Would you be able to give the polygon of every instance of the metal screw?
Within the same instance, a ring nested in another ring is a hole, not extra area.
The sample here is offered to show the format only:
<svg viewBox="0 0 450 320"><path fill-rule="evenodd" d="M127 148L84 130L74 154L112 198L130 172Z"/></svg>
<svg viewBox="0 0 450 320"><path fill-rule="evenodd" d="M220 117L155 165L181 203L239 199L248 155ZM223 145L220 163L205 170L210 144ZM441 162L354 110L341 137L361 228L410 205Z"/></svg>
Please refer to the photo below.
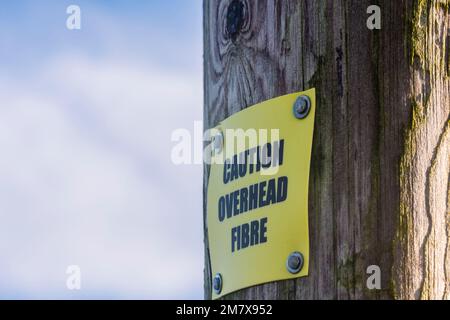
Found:
<svg viewBox="0 0 450 320"><path fill-rule="evenodd" d="M304 262L304 258L302 254L299 252L294 252L289 255L289 256L286 263L287 270L292 274L296 274L300 272L303 267Z"/></svg>
<svg viewBox="0 0 450 320"><path fill-rule="evenodd" d="M303 95L299 97L298 97L294 104L293 108L294 116L298 119L303 119L307 117L310 111L311 107L311 102L309 98L309 97Z"/></svg>
<svg viewBox="0 0 450 320"><path fill-rule="evenodd" d="M213 144L214 152L216 155L220 153L222 151L223 147L223 140L224 140L222 131L218 131L220 132L217 132L213 139Z"/></svg>
<svg viewBox="0 0 450 320"><path fill-rule="evenodd" d="M222 290L223 281L222 279L222 275L219 273L217 273L214 278L213 281L213 287L214 291L216 294L220 294Z"/></svg>

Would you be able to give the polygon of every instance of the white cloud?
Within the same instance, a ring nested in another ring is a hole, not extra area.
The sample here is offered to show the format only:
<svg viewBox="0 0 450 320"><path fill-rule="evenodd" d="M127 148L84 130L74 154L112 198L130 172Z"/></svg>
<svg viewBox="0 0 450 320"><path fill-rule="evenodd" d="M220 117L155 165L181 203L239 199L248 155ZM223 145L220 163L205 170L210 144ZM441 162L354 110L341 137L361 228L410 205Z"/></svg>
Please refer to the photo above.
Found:
<svg viewBox="0 0 450 320"><path fill-rule="evenodd" d="M0 225L0 297L63 298L79 297L116 298L202 298L203 276L201 177L201 166L175 167L170 161L170 132L181 126L191 129L194 121L201 119L201 77L167 72L162 68L145 67L138 63L120 63L116 61L97 61L79 56L63 56L44 65L27 79L11 77L0 79ZM82 290L76 293L65 290L66 267L72 264L80 265L82 272Z"/></svg>

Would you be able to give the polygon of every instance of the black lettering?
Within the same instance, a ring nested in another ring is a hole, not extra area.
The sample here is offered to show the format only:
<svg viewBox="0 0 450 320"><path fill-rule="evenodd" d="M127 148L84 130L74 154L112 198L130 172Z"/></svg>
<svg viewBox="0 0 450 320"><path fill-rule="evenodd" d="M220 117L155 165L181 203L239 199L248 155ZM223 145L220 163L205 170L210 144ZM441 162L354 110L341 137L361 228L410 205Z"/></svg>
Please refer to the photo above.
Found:
<svg viewBox="0 0 450 320"><path fill-rule="evenodd" d="M241 248L244 249L248 247L249 245L250 240L249 229L249 223L248 225L247 223L242 225L242 231L241 229L242 239Z"/></svg>
<svg viewBox="0 0 450 320"><path fill-rule="evenodd" d="M241 153L239 159L239 177L242 178L246 175L247 171L247 158L246 156L248 151Z"/></svg>
<svg viewBox="0 0 450 320"><path fill-rule="evenodd" d="M261 149L258 145L256 155L257 155L256 166L256 172L259 172L261 168Z"/></svg>
<svg viewBox="0 0 450 320"><path fill-rule="evenodd" d="M236 227L233 227L231 231L231 248L232 252L238 251L253 246L267 242L267 218L263 218L260 220L256 220L249 223L246 223Z"/></svg>
<svg viewBox="0 0 450 320"><path fill-rule="evenodd" d="M282 154L284 146L284 140L280 140L282 141L277 141L273 143L273 148L271 160L272 160L271 165L274 167L279 166L282 164L283 158L283 154Z"/></svg>
<svg viewBox="0 0 450 320"><path fill-rule="evenodd" d="M237 155L235 155L231 164L231 171L230 176L231 174L230 181L238 180L237 179L239 178L238 165Z"/></svg>
<svg viewBox="0 0 450 320"><path fill-rule="evenodd" d="M258 184L256 184L251 186L250 185L249 196L249 210L252 210L257 208L258 206L257 199L258 201L258 195L257 197L258 191Z"/></svg>
<svg viewBox="0 0 450 320"><path fill-rule="evenodd" d="M268 205L275 204L277 201L276 196L276 192L275 179L271 179L270 181L269 179L267 190L266 205Z"/></svg>
<svg viewBox="0 0 450 320"><path fill-rule="evenodd" d="M259 221L256 220L251 222L251 239L250 244L251 246L256 245L259 243Z"/></svg>
<svg viewBox="0 0 450 320"><path fill-rule="evenodd" d="M266 218L264 218L260 220L260 243L264 243L267 242L267 238L266 234L267 230L267 223L268 219Z"/></svg>
<svg viewBox="0 0 450 320"><path fill-rule="evenodd" d="M225 196L226 208L227 217L228 219L232 217L233 202L233 198L232 195L234 194L229 194Z"/></svg>
<svg viewBox="0 0 450 320"><path fill-rule="evenodd" d="M281 140L280 142L278 154L279 158L277 162L280 167L283 163L284 155L284 140Z"/></svg>
<svg viewBox="0 0 450 320"><path fill-rule="evenodd" d="M261 146L254 147L235 155L230 159L225 160L223 172L223 183L227 184L233 181L244 177L248 174L252 174L255 172L259 172L263 169L267 169L272 166L273 167L280 166L283 164L284 156L284 140L280 140L272 143L267 143Z"/></svg>
<svg viewBox="0 0 450 320"><path fill-rule="evenodd" d="M239 227L233 227L231 233L231 240L232 252L236 251L235 250L235 244L239 243L239 239L237 235L237 228Z"/></svg>
<svg viewBox="0 0 450 320"><path fill-rule="evenodd" d="M270 143L267 143L267 144L263 146L261 153L261 164L262 168L266 169L270 167L271 165L271 160L272 148Z"/></svg>
<svg viewBox="0 0 450 320"><path fill-rule="evenodd" d="M220 222L224 222L223 221L225 218L225 199L223 196L219 198L218 207L218 217Z"/></svg>
<svg viewBox="0 0 450 320"><path fill-rule="evenodd" d="M233 193L234 204L233 209L234 213L233 215L235 216L239 214L240 213L239 210L239 190L238 190Z"/></svg>
<svg viewBox="0 0 450 320"><path fill-rule="evenodd" d="M251 148L249 151L249 174L252 174L254 171L254 165L256 161L255 157L256 153L256 148Z"/></svg>
<svg viewBox="0 0 450 320"><path fill-rule="evenodd" d="M236 231L237 235L237 250L240 250L241 248L241 240L240 242L241 234L241 228L239 227L238 226Z"/></svg>
<svg viewBox="0 0 450 320"><path fill-rule="evenodd" d="M247 212L248 208L248 189L246 188L242 188L240 191L240 212L242 213Z"/></svg>
<svg viewBox="0 0 450 320"><path fill-rule="evenodd" d="M285 176L278 178L277 191L277 202L281 202L285 201L287 197L288 187L288 178Z"/></svg>
<svg viewBox="0 0 450 320"><path fill-rule="evenodd" d="M227 159L224 164L224 169L223 180L224 184L227 184L230 180L230 171L229 173L230 165L229 160Z"/></svg>
<svg viewBox="0 0 450 320"><path fill-rule="evenodd" d="M266 206L266 201L265 203L264 198L266 194L266 187L267 183L268 182L264 181L260 183L259 188L259 207L263 207Z"/></svg>

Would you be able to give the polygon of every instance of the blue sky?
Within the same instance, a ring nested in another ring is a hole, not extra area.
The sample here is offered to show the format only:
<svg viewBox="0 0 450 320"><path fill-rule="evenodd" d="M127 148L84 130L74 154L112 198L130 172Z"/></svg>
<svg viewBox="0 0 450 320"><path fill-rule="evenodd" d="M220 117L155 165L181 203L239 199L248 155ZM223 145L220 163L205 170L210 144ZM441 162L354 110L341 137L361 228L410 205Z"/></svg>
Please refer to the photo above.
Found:
<svg viewBox="0 0 450 320"><path fill-rule="evenodd" d="M171 133L178 128L193 129L194 123L202 118L202 1L95 1L27 1L20 0L1 5L0 18L0 238L0 298L63 299L95 298L118 299L201 299L203 295L202 188L202 165L176 166L171 162ZM82 30L66 29L66 7L76 3L81 9ZM77 264L81 269L81 291L71 291L66 288L66 267Z"/></svg>

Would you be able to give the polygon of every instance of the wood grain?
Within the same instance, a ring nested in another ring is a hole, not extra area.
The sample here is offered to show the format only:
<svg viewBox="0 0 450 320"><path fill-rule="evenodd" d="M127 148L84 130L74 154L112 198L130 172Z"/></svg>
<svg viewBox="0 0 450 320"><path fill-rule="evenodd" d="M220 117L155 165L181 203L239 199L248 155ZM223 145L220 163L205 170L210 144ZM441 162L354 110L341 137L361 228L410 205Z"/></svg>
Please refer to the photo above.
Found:
<svg viewBox="0 0 450 320"><path fill-rule="evenodd" d="M205 129L211 128L230 115L264 100L315 87L318 95L309 193L309 211L311 254L310 275L304 278L261 285L228 295L228 299L420 299L450 299L450 199L449 183L450 171L450 29L449 1L399 0L368 1L364 0L241 0L244 7L244 21L238 34L233 38L227 32L227 10L231 0L204 0L204 117ZM378 3L382 10L382 30L371 31L366 28L367 6ZM378 265L381 269L382 290L369 290L366 286L368 265ZM211 298L211 278L209 265L208 232L205 224L205 298ZM209 168L204 166L204 209Z"/></svg>

